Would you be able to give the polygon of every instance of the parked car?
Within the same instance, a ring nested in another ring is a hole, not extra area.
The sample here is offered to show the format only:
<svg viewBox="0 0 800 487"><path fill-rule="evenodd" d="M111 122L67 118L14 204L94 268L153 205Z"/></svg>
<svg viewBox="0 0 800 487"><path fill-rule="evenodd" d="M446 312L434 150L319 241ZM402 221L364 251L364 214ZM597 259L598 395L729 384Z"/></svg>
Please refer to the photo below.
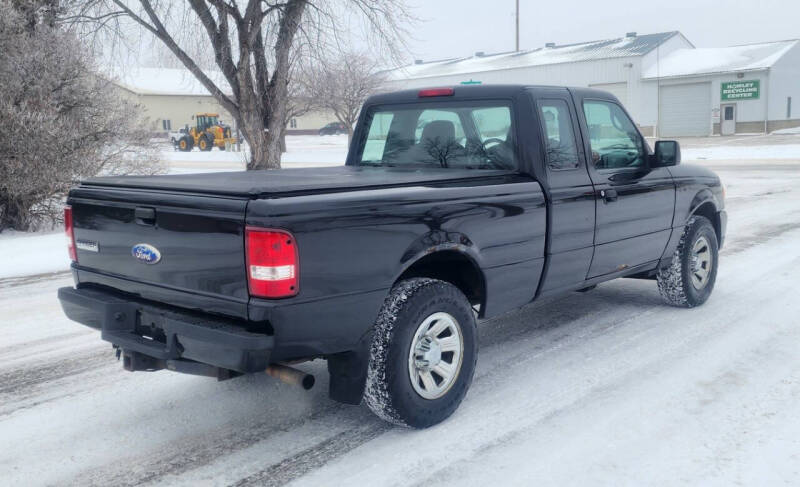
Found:
<svg viewBox="0 0 800 487"><path fill-rule="evenodd" d="M494 317L548 296L589 290L599 283L622 277L654 280L667 303L688 308L704 304L713 290L726 227L723 186L712 170L680 163L680 148L676 141L657 141L652 151L619 101L609 93L593 89L488 85L395 92L371 97L363 108L345 166L271 171L87 179L69 193L65 215L75 286L58 290L67 317L93 328L120 353L129 371L166 369L221 378L265 372L310 388L314 379L288 365L317 358L327 359L331 398L353 405L364 401L381 419L420 428L445 420L463 401L472 380L478 353L476 319Z"/></svg>
<svg viewBox="0 0 800 487"><path fill-rule="evenodd" d="M332 122L327 124L318 131L319 136L330 135L337 135L346 134L347 130L345 126L340 122Z"/></svg>

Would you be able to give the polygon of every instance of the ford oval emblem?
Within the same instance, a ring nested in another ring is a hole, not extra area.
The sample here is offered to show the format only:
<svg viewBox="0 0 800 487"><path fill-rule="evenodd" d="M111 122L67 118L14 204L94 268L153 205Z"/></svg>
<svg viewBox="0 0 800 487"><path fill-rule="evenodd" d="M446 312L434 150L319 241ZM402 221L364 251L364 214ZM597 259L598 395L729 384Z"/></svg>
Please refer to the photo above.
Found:
<svg viewBox="0 0 800 487"><path fill-rule="evenodd" d="M150 244L142 243L132 246L132 256L141 262L147 264L157 264L161 259L161 254L159 250Z"/></svg>

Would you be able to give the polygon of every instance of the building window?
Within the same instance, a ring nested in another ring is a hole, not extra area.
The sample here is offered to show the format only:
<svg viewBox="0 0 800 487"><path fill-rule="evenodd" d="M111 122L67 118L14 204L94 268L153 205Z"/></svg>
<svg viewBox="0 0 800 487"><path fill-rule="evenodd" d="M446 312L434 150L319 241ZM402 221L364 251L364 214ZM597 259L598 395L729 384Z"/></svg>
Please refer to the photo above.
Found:
<svg viewBox="0 0 800 487"><path fill-rule="evenodd" d="M734 107L729 105L725 106L724 115L724 120L727 121L733 121L734 119Z"/></svg>
<svg viewBox="0 0 800 487"><path fill-rule="evenodd" d="M293 119L290 119L290 123L289 124L290 128L294 129L297 128L297 121L295 118L291 118Z"/></svg>
<svg viewBox="0 0 800 487"><path fill-rule="evenodd" d="M165 119L163 119L162 122L162 128L167 131L171 130L171 120Z"/></svg>
<svg viewBox="0 0 800 487"><path fill-rule="evenodd" d="M787 119L791 119L792 117L791 112L792 114L792 99L791 97L787 97L787 113L786 117Z"/></svg>

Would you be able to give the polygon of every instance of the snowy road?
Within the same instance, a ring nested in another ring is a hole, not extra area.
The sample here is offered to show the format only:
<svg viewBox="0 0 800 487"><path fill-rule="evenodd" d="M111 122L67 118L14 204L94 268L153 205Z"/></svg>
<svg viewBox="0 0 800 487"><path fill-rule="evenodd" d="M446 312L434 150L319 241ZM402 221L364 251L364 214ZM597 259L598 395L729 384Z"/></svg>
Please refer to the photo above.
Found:
<svg viewBox="0 0 800 487"><path fill-rule="evenodd" d="M779 485L800 483L800 290L800 161L766 164L733 162L705 163L718 171L728 186L729 230L714 294L705 306L690 311L663 306L653 281L617 280L588 293L549 300L480 324L480 356L473 386L461 408L447 422L423 432L390 427L373 417L366 408L339 405L328 400L324 361L301 366L317 374L318 385L309 393L258 375L223 382L162 372L152 374L124 372L98 334L65 319L56 301L56 289L72 282L63 276L0 280L0 485L283 485L412 485L416 484L657 485L691 484L698 485Z"/></svg>

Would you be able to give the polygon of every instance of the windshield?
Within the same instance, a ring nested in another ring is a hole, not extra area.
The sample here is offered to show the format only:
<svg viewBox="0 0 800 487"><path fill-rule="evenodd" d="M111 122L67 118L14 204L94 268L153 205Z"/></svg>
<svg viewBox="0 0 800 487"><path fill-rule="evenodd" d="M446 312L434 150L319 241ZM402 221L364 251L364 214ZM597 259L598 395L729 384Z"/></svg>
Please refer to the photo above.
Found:
<svg viewBox="0 0 800 487"><path fill-rule="evenodd" d="M514 147L511 110L509 105L503 102L483 103L451 102L438 104L428 103L408 104L400 106L375 107L368 112L366 119L366 136L361 142L357 164L365 166L409 166L473 169L517 169Z"/></svg>

